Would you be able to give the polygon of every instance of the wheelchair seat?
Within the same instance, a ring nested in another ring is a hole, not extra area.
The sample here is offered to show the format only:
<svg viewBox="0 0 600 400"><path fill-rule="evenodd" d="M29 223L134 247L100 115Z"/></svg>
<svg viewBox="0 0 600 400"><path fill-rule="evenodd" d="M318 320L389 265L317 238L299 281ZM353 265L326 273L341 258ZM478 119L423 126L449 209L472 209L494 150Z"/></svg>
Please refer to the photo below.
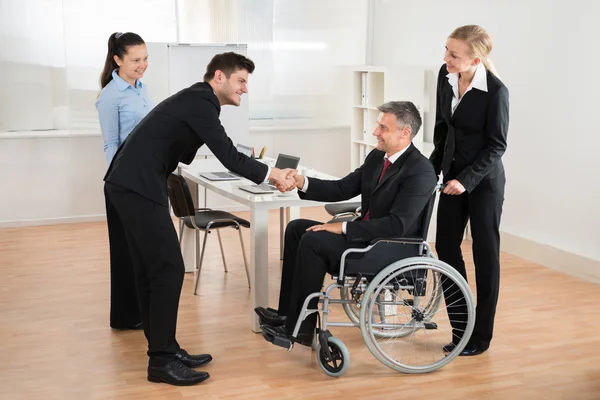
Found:
<svg viewBox="0 0 600 400"><path fill-rule="evenodd" d="M373 277L390 264L398 260L422 255L422 240L417 239L419 243L398 245L397 242L381 240L374 243L372 248L360 257L347 257L344 272L344 277L356 277L359 273L368 280Z"/></svg>

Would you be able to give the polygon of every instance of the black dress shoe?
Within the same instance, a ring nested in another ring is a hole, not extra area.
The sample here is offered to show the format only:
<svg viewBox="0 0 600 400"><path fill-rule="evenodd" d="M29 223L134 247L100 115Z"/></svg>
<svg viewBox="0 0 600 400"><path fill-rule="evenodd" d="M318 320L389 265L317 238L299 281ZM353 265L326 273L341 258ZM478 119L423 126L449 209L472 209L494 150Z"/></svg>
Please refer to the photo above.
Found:
<svg viewBox="0 0 600 400"><path fill-rule="evenodd" d="M314 333L312 334L300 332L298 333L298 337L294 339L284 326L279 326L275 327L267 325L261 325L261 329L263 330L263 336L266 340L270 342L274 342L275 337L287 338L291 340L295 343L298 343L305 346L311 347L312 345Z"/></svg>
<svg viewBox="0 0 600 400"><path fill-rule="evenodd" d="M131 326L123 327L116 327L111 325L111 328L115 330L143 330L143 323L141 322L138 323Z"/></svg>
<svg viewBox="0 0 600 400"><path fill-rule="evenodd" d="M481 347L468 344L461 352L458 356L475 356L481 354L487 350L487 348L481 348Z"/></svg>
<svg viewBox="0 0 600 400"><path fill-rule="evenodd" d="M143 328L143 324L144 323L140 322L138 323L129 329L134 330L141 330L145 329Z"/></svg>
<svg viewBox="0 0 600 400"><path fill-rule="evenodd" d="M443 347L443 351L447 352L448 353L452 352L455 349L456 345L455 343L451 342L444 346Z"/></svg>
<svg viewBox="0 0 600 400"><path fill-rule="evenodd" d="M261 325L269 325L275 327L284 325L286 321L286 317L278 315L277 312L272 309L261 307L256 307L254 312L258 315Z"/></svg>
<svg viewBox="0 0 600 400"><path fill-rule="evenodd" d="M161 367L148 366L148 380L152 382L160 383L160 382L178 386L187 386L197 384L204 381L211 376L206 372L196 371L187 367L180 361L176 359Z"/></svg>
<svg viewBox="0 0 600 400"><path fill-rule="evenodd" d="M176 354L177 359L186 366L190 368L196 368L207 364L212 361L212 357L210 354L190 355L185 349L180 349Z"/></svg>

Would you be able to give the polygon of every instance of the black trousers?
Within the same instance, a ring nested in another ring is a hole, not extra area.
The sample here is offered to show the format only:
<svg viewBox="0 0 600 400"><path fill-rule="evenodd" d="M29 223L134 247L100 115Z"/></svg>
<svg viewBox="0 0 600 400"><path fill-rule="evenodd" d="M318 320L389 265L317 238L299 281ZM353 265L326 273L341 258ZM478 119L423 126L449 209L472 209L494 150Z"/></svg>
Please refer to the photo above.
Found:
<svg viewBox="0 0 600 400"><path fill-rule="evenodd" d="M118 329L128 329L133 327L142 320L139 306L135 280L134 269L130 255L125 230L116 210L105 195L105 200L108 228L110 260L110 280L111 284L110 299L110 327Z"/></svg>
<svg viewBox="0 0 600 400"><path fill-rule="evenodd" d="M179 301L185 270L176 231L170 216L168 207L153 202L123 187L107 182L105 186L106 203L116 212L109 221L109 229L116 230L119 226L123 229L134 269L136 288L144 330L148 343L149 364L155 366L162 366L175 358L175 354L180 348L176 340L176 327Z"/></svg>
<svg viewBox="0 0 600 400"><path fill-rule="evenodd" d="M500 241L499 228L504 198L505 174L502 172L493 178L485 178L471 193L465 192L460 195L451 195L441 194L438 207L437 220L436 249L439 259L454 267L465 279L467 278L465 264L460 247L467 222L470 219L473 257L475 269L477 301L475 327L469 343L483 349L487 349L492 339L496 308L499 294L500 274ZM444 282L444 292L450 320L453 327L453 342L458 344L466 326L466 304L464 299L455 288L449 287L449 282ZM453 179L455 175L451 170L445 181Z"/></svg>
<svg viewBox="0 0 600 400"><path fill-rule="evenodd" d="M346 249L354 247L366 247L361 245L347 243L345 235L340 235L327 232L305 232L308 227L323 223L316 221L301 219L291 221L286 228L284 244L284 254L278 311L280 315L286 315L286 328L289 332L293 331L307 296L322 289L326 273L338 273L342 254ZM316 326L317 314L312 314L305 320L301 326L300 332L311 333ZM309 303L309 308L317 308L318 297Z"/></svg>

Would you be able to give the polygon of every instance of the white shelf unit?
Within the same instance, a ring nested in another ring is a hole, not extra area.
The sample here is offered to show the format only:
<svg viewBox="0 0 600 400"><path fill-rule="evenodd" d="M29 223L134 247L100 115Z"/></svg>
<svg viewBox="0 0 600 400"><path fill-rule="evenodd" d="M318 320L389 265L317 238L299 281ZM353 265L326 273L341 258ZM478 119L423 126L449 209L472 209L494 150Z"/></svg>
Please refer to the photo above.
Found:
<svg viewBox="0 0 600 400"><path fill-rule="evenodd" d="M351 136L351 171L361 165L369 152L376 147L376 140L372 134L376 126L379 113L377 107L388 101L412 101L421 112L421 117L423 118L425 86L424 85L425 69L417 67L396 67L392 68L373 66L360 66L353 68L352 91L353 98ZM423 133L421 129L414 140L415 145L423 149Z"/></svg>

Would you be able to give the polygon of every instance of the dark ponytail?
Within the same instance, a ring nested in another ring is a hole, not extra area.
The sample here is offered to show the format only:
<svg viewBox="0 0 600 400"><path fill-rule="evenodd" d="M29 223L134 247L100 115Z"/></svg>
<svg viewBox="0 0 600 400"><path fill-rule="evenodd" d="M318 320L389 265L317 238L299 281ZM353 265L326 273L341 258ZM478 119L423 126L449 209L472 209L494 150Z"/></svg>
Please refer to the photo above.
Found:
<svg viewBox="0 0 600 400"><path fill-rule="evenodd" d="M112 79L112 71L118 66L114 59L115 55L122 59L127 53L129 47L132 46L145 44L144 40L137 34L130 32L122 33L116 32L109 36L108 47L104 68L100 77L100 84L103 89Z"/></svg>

